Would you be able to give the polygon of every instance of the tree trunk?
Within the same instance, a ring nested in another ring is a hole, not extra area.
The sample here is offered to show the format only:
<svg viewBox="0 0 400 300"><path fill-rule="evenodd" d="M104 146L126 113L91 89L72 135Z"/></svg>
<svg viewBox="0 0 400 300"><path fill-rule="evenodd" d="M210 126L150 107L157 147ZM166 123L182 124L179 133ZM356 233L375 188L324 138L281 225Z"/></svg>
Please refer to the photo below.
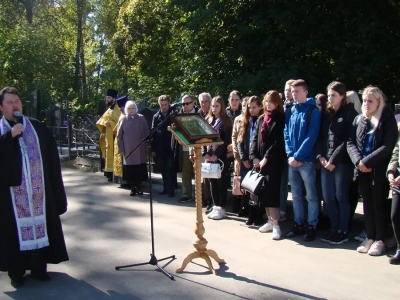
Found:
<svg viewBox="0 0 400 300"><path fill-rule="evenodd" d="M76 1L77 7L77 41L76 45L75 64L75 90L77 94L78 94L81 101L83 100L83 93L81 81L81 52L83 37L82 27L83 15L83 0L78 0Z"/></svg>
<svg viewBox="0 0 400 300"><path fill-rule="evenodd" d="M33 20L33 10L34 0L17 0L24 5L26 12L26 19L28 23L28 24L32 24Z"/></svg>
<svg viewBox="0 0 400 300"><path fill-rule="evenodd" d="M86 72L85 59L84 48L82 45L80 53L80 70L81 68L80 77L81 81L80 81L82 97L83 103L88 103L88 96L87 89L88 91L87 84L87 79Z"/></svg>
<svg viewBox="0 0 400 300"><path fill-rule="evenodd" d="M97 70L97 78L96 89L96 93L98 93L100 89L100 76L102 63L103 53L105 51L104 46L104 35L101 35L100 42L100 49L98 65Z"/></svg>

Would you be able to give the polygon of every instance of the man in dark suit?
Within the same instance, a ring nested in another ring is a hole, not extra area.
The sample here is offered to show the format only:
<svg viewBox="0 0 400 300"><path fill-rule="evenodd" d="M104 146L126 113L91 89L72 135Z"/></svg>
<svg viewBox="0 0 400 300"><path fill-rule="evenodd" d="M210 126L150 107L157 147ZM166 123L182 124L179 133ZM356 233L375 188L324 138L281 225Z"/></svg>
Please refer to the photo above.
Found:
<svg viewBox="0 0 400 300"><path fill-rule="evenodd" d="M170 98L166 95L161 95L158 99L160 109L153 117L151 130L158 127L167 117L168 119L154 134L151 149L153 158L155 158L159 167L160 167L163 181L163 189L160 193L160 195L168 194L169 197L174 197L175 184L176 180L176 171L174 170L173 157L173 152L171 146L171 141L172 135L168 128L171 124L170 115L172 112L170 105Z"/></svg>

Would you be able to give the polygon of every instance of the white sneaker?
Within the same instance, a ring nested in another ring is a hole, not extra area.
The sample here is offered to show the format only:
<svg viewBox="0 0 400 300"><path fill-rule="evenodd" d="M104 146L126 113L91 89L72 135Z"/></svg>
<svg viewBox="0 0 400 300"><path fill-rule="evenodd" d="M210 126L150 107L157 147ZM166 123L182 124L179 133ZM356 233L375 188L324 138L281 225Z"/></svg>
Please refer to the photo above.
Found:
<svg viewBox="0 0 400 300"><path fill-rule="evenodd" d="M382 254L386 249L384 244L382 240L378 240L380 241L375 241L372 245L368 251L368 254L372 256L378 256Z"/></svg>
<svg viewBox="0 0 400 300"><path fill-rule="evenodd" d="M218 207L218 208L215 214L212 215L211 219L216 220L220 220L226 217L226 212L224 208Z"/></svg>
<svg viewBox="0 0 400 300"><path fill-rule="evenodd" d="M362 253L368 253L369 250L374 243L374 240L370 239L366 239L359 245L361 246L357 247L357 252Z"/></svg>
<svg viewBox="0 0 400 300"><path fill-rule="evenodd" d="M268 222L259 228L259 232L264 233L265 233L273 231L273 223L270 221L268 221Z"/></svg>
<svg viewBox="0 0 400 300"><path fill-rule="evenodd" d="M279 224L278 226L273 226L272 235L272 240L279 240L281 237L281 232Z"/></svg>
<svg viewBox="0 0 400 300"><path fill-rule="evenodd" d="M207 213L207 217L210 219L212 219L212 217L217 211L219 207L218 206L214 206L212 210L208 215Z"/></svg>

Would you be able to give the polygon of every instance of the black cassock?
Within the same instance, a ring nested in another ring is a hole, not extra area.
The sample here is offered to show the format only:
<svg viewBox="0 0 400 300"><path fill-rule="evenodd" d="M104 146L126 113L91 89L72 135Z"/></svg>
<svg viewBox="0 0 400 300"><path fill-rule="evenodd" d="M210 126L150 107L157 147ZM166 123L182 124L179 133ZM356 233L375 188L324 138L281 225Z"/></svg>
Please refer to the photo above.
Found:
<svg viewBox="0 0 400 300"><path fill-rule="evenodd" d="M61 173L60 161L55 140L46 126L40 122L34 119L30 119L39 139L40 148L42 157L44 175L47 230L49 242L49 246L39 250L45 255L45 262L54 264L69 260L59 215L65 213L67 209L67 201ZM17 229L10 192L10 186L18 186L21 184L22 168L22 160L18 138L12 138L10 130L9 132L0 136L0 271L9 271L10 260L15 258L19 251L19 242ZM30 269L28 261L25 266L26 271ZM16 123L9 122L11 127Z"/></svg>

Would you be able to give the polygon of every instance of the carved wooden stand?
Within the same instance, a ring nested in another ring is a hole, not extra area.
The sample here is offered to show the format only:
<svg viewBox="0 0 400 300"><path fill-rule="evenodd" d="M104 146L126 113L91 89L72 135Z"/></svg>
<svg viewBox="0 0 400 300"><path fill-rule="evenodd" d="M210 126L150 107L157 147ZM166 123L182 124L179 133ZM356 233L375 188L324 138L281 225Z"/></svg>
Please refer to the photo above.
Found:
<svg viewBox="0 0 400 300"><path fill-rule="evenodd" d="M225 261L219 257L217 253L213 250L206 248L208 242L203 236L205 232L203 217L202 212L202 195L201 172L201 164L202 160L201 153L201 147L205 145L216 144L221 144L220 142L216 143L209 139L205 139L198 140L195 145L191 145L195 151L195 189L196 211L196 222L195 233L197 237L193 244L195 249L182 261L181 267L176 270L177 274L183 272L189 262L196 258L201 258L205 260L211 272L216 276L216 272L213 266L210 257L214 259L218 264L225 263Z"/></svg>

